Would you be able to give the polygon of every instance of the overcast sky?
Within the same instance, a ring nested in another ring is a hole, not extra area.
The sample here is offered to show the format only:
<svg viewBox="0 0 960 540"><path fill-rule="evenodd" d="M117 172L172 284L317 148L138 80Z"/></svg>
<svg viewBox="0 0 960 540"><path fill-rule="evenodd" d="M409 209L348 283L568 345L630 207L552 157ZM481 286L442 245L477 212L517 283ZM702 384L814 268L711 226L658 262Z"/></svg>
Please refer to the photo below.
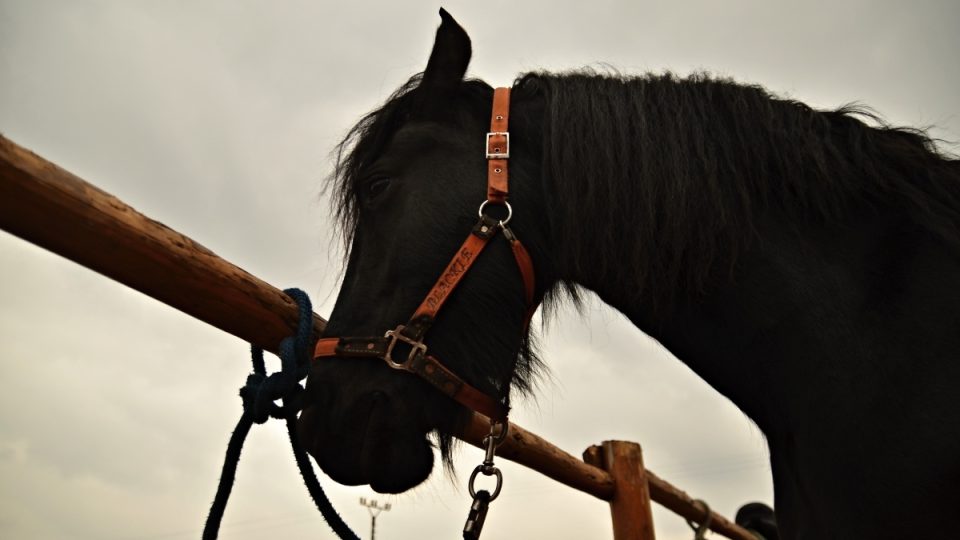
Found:
<svg viewBox="0 0 960 540"><path fill-rule="evenodd" d="M331 164L328 152L353 123L425 64L439 20L434 2L112 2L0 0L0 132L189 236L278 287L299 286L310 293L320 314L330 314L341 259L329 231L328 204L318 196ZM237 391L249 369L247 346L235 338L5 233L0 237L0 538L196 539L216 486L223 450L241 409ZM473 38L474 58L469 74L503 86L524 71L608 64L627 72L706 70L756 84L821 108L856 101L870 105L895 124L933 127L934 136L960 141L959 5L955 0L904 2L615 2L457 1L444 3ZM641 442L649 468L729 516L748 500L773 501L763 435L735 407L620 316L594 302L582 315L567 310L551 322L543 342L551 372L535 402L520 403L513 420L577 455L588 446L613 437ZM253 427L224 523L223 539L332 537L308 501L278 424ZM611 535L607 504L507 463L504 493L492 506L484 538L605 538ZM366 538L370 521L357 498L371 496L394 506L378 520L379 539L457 538L469 504L464 480L482 453L464 446L454 479L437 470L429 482L408 494L387 497L321 480L345 519ZM660 539L689 538L683 519L658 510L654 519Z"/></svg>

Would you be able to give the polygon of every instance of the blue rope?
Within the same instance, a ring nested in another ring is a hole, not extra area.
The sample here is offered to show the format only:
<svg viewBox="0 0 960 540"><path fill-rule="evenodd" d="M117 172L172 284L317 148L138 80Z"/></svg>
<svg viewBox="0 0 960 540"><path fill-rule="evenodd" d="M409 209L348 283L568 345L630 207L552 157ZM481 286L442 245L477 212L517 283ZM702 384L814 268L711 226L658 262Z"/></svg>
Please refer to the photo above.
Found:
<svg viewBox="0 0 960 540"><path fill-rule="evenodd" d="M308 456L300 444L295 428L297 414L301 409L304 389L299 382L308 375L313 344L312 338L313 318L312 306L308 296L301 290L293 288L284 290L298 305L299 319L295 335L282 339L279 348L281 370L267 376L262 347L251 346L253 369L240 393L243 404L243 413L229 441L224 463L216 494L203 531L202 540L213 540L217 538L222 519L233 485L242 447L253 423L262 424L272 417L285 420L295 459L304 482L316 506L335 533L343 540L359 540L358 536L348 527L332 506L322 489L314 473ZM281 400L281 405L275 404L276 400Z"/></svg>

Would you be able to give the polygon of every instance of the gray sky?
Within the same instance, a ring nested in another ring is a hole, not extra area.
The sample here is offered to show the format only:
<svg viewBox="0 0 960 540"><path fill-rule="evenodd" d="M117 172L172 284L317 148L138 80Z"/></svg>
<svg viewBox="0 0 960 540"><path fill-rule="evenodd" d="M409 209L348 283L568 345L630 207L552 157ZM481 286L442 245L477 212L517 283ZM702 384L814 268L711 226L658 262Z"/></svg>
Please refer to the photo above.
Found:
<svg viewBox="0 0 960 540"><path fill-rule="evenodd" d="M340 258L328 232L327 203L317 197L330 166L328 152L354 121L425 64L438 19L434 2L105 2L0 0L0 131L279 287L298 286L310 293L320 314L330 313ZM226 441L241 410L237 391L250 367L246 344L8 234L0 233L0 536L6 538L176 539L197 537L213 494ZM824 108L858 100L873 107L894 124L932 126L934 136L960 141L959 4L953 1L851 2L469 2L461 0L444 4L470 33L475 49L470 74L503 86L524 70L569 68L604 62L627 72L710 70ZM566 310L551 322L542 343L552 371L535 402L520 404L513 420L577 455L590 444L613 438L642 442L648 467L729 516L747 500L772 501L764 437L734 406L617 314L595 302L581 315ZM279 424L255 427L247 444L223 530L224 539L331 537L301 486ZM484 538L603 538L611 535L607 504L506 463L504 492L491 509ZM359 496L389 500L395 507L379 519L379 539L457 537L469 503L464 479L482 454L464 446L456 479L437 471L429 482L406 495L383 497L321 479L344 518L366 538L370 525ZM660 539L689 538L682 519L658 510L654 516Z"/></svg>

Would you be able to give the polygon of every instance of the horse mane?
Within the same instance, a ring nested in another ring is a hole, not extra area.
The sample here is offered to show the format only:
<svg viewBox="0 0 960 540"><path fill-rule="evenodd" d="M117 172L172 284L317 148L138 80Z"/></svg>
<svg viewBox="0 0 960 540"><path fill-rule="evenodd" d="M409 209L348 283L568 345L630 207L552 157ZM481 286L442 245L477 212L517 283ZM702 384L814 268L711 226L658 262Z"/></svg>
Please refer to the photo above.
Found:
<svg viewBox="0 0 960 540"><path fill-rule="evenodd" d="M554 210L552 229L563 241L565 261L601 279L622 279L623 268L628 270L638 301L652 302L654 309L669 309L681 293L690 296L703 291L717 263L733 267L737 256L757 236L756 223L764 211L775 210L798 222L842 220L850 208L867 206L877 212L900 207L910 219L956 248L960 248L960 162L939 152L934 141L923 130L891 127L866 107L852 105L821 112L797 101L775 97L762 88L700 73L681 79L669 73L634 77L583 70L564 74L532 73L517 80L520 91L542 93L545 98L543 173L550 186L543 195L554 199L548 207ZM586 251L611 255L606 259L584 256Z"/></svg>

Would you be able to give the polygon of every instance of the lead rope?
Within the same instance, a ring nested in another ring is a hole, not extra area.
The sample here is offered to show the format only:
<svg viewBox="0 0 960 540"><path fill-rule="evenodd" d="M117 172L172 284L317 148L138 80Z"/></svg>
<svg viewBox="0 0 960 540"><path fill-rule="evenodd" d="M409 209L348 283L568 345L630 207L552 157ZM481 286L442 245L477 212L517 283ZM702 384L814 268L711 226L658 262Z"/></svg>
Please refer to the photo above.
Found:
<svg viewBox="0 0 960 540"><path fill-rule="evenodd" d="M253 423L263 424L271 417L285 420L292 449L300 473L313 501L332 530L343 540L359 540L358 536L349 528L332 506L314 474L309 458L299 442L295 429L297 414L302 408L303 387L299 383L309 372L313 346L312 337L313 312L309 297L299 289L291 288L283 291L297 303L299 316L296 334L283 339L279 347L281 370L266 376L263 348L251 345L253 373L248 376L246 384L240 391L243 404L243 413L229 441L224 463L216 494L206 521L202 536L203 540L213 540L217 538L222 519L233 485L242 447ZM279 398L281 405L275 403Z"/></svg>

